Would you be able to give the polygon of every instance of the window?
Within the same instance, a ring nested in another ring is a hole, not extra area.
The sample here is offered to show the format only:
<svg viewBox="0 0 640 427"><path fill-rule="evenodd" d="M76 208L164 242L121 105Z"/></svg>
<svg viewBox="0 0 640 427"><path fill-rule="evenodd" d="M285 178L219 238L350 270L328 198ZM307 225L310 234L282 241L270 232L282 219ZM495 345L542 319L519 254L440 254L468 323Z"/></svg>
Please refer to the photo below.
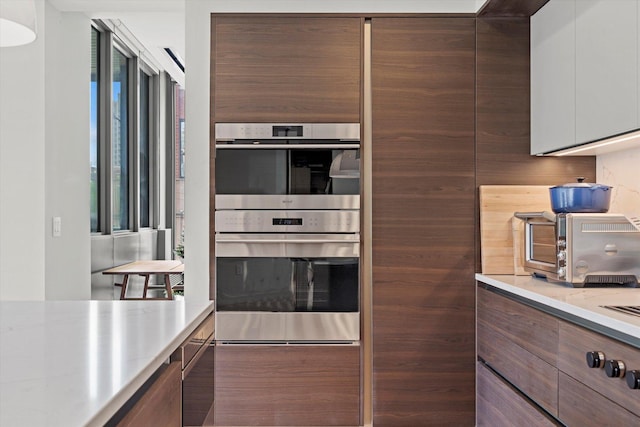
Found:
<svg viewBox="0 0 640 427"><path fill-rule="evenodd" d="M185 122L184 109L184 97L185 93L183 88L176 84L174 88L174 106L173 104L175 132L174 135L175 142L174 151L175 163L174 204L174 247L175 249L184 251L183 241L184 231L184 129Z"/></svg>
<svg viewBox="0 0 640 427"><path fill-rule="evenodd" d="M141 70L139 84L140 89L139 100L139 121L140 125L139 136L139 196L140 202L139 206L140 212L139 218L140 222L140 227L150 227L150 141L151 119L150 101L151 91L151 77Z"/></svg>
<svg viewBox="0 0 640 427"><path fill-rule="evenodd" d="M99 201L100 197L99 178L99 157L98 134L98 118L99 96L99 60L100 56L99 43L100 34L98 30L92 27L91 32L91 69L90 92L90 232L96 232L100 231L99 218L99 212L100 206Z"/></svg>
<svg viewBox="0 0 640 427"><path fill-rule="evenodd" d="M129 110L128 96L129 92L129 59L114 46L112 54L112 127L111 139L112 143L112 226L114 231L129 230L129 120L128 116Z"/></svg>
<svg viewBox="0 0 640 427"><path fill-rule="evenodd" d="M168 77L145 51L140 49L139 43L111 21L94 20L91 29L90 126L91 131L90 140L90 229L92 233L109 234L116 232L136 232L144 228L161 227L172 227L173 218L162 219L160 213L174 206L162 198L159 191L173 189L172 172L165 172L168 166L172 168L174 159L171 151L165 156L160 155L161 149L173 150L173 140L172 123L161 125L161 115L168 107L161 108L159 101L173 101L173 85ZM161 76L166 77L169 83L163 86ZM161 160L167 162L164 166L156 163Z"/></svg>

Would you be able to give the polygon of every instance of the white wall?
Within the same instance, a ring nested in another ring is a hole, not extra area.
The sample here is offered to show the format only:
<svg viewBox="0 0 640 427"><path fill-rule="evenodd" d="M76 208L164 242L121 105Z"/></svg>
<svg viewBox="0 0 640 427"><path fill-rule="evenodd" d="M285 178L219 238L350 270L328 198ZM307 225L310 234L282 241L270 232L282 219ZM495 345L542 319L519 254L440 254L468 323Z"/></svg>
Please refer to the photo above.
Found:
<svg viewBox="0 0 640 427"><path fill-rule="evenodd" d="M640 215L640 145L639 147L597 156L596 161L596 182L612 186L612 190L610 212L614 213L633 214Z"/></svg>
<svg viewBox="0 0 640 427"><path fill-rule="evenodd" d="M60 13L45 0L35 0L39 34L33 44L0 50L0 300L88 299L90 294L89 185L89 119L88 106L89 100L90 20L82 14ZM62 217L62 237L52 238L52 216Z"/></svg>
<svg viewBox="0 0 640 427"><path fill-rule="evenodd" d="M0 49L0 300L45 299L45 224L43 215L45 208L45 41L44 0L36 0L38 36L34 43L27 45Z"/></svg>
<svg viewBox="0 0 640 427"><path fill-rule="evenodd" d="M310 1L290 0L185 0L185 27L186 61L185 85L186 89L185 108L185 242L189 254L185 259L185 298L209 298L209 262L213 262L209 257L209 102L210 13L385 13L475 13L485 0L353 0L349 1L339 0Z"/></svg>
<svg viewBox="0 0 640 427"><path fill-rule="evenodd" d="M90 85L90 21L86 15L77 13L61 13L47 2L45 12L45 174L46 181L45 188L44 234L45 238L45 299L89 299L91 294L90 277L91 253L89 227L90 208L89 161L90 118L89 113ZM62 237L52 237L52 217L60 217L62 221Z"/></svg>

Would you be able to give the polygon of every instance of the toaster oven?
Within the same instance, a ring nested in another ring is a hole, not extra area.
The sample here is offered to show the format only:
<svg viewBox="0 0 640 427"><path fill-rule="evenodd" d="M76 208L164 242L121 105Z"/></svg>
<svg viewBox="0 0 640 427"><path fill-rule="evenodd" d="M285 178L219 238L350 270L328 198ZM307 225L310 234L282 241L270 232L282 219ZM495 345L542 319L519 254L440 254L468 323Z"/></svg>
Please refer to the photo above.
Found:
<svg viewBox="0 0 640 427"><path fill-rule="evenodd" d="M640 231L624 215L605 213L566 213L556 214L549 212L516 212L515 216L525 221L524 252L524 270L549 280L567 283L575 287L618 286L637 287L640 280Z"/></svg>

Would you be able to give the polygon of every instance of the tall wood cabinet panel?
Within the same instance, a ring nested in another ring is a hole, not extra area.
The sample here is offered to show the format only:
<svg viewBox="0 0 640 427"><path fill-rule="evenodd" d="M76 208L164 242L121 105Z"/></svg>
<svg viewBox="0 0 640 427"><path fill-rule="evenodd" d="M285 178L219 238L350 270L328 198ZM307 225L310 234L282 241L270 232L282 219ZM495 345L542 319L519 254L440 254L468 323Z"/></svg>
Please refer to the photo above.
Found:
<svg viewBox="0 0 640 427"><path fill-rule="evenodd" d="M250 345L232 344L215 346L215 425L226 426L360 426L360 345Z"/></svg>
<svg viewBox="0 0 640 427"><path fill-rule="evenodd" d="M377 426L456 425L474 425L474 320L475 290L468 282L474 271L474 123L475 19L431 17L385 18L372 18L372 148L373 374L373 424Z"/></svg>
<svg viewBox="0 0 640 427"><path fill-rule="evenodd" d="M248 16L212 15L212 102L213 122L344 122L359 123L362 64L362 20L357 17L268 16Z"/></svg>

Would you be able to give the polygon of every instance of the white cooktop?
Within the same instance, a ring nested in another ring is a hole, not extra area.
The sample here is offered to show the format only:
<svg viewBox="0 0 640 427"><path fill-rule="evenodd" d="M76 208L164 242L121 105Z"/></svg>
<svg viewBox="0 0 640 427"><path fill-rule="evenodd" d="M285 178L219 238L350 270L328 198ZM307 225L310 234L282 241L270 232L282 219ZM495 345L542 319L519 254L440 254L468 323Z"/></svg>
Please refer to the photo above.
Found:
<svg viewBox="0 0 640 427"><path fill-rule="evenodd" d="M568 285L550 282L529 276L499 275L490 275L476 274L476 280L572 315L585 320L627 335L640 341L640 318L601 307L603 305L625 305L640 306L640 288L575 288Z"/></svg>
<svg viewBox="0 0 640 427"><path fill-rule="evenodd" d="M211 301L192 302L182 301L48 301L0 302L0 426L64 426L103 425L161 365L214 308Z"/></svg>

